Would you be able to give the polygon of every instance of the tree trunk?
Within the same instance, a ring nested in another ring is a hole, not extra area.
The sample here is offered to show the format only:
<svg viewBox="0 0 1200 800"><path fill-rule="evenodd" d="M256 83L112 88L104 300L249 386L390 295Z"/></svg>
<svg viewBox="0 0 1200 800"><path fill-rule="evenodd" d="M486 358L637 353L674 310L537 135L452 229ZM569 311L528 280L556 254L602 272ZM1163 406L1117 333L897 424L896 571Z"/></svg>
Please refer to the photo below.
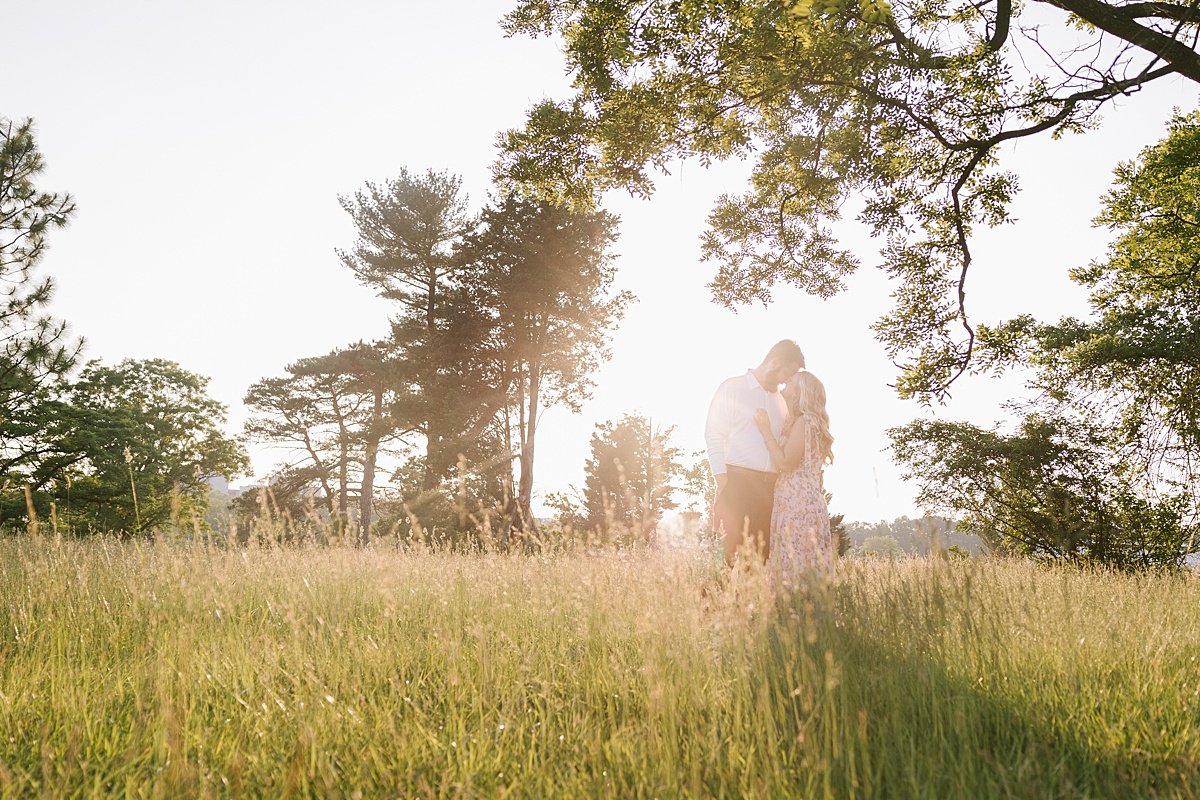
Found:
<svg viewBox="0 0 1200 800"><path fill-rule="evenodd" d="M432 411L428 410L423 421L426 435L426 452L422 484L422 488L426 493L436 488L439 482L438 467L436 454L439 432L435 428ZM426 345L431 354L435 349L435 341L437 336L436 315L438 280L436 270L431 268L426 273L425 327ZM429 263L433 263L434 254L431 250L428 257ZM424 387L428 398L428 387Z"/></svg>
<svg viewBox="0 0 1200 800"><path fill-rule="evenodd" d="M325 494L325 507L332 517L334 511L334 492L329 483L329 475L324 463L317 452L306 429L303 435L305 449L318 471L318 479Z"/></svg>
<svg viewBox="0 0 1200 800"><path fill-rule="evenodd" d="M532 512L532 496L534 465L535 441L540 389L540 370L531 364L529 375L529 391L528 408L524 421L523 440L521 450L521 467L518 494L519 512L526 528L536 529L536 522Z"/></svg>
<svg viewBox="0 0 1200 800"><path fill-rule="evenodd" d="M527 374L523 364L518 368L517 387L517 408L518 412L517 431L518 458L520 465L518 483L512 495L509 499L509 528L521 531L525 530L525 521L521 499L521 491L519 487L523 485L526 472L526 404ZM506 536L504 547L508 545Z"/></svg>
<svg viewBox="0 0 1200 800"><path fill-rule="evenodd" d="M434 431L432 420L427 420L425 424L426 434L426 451L422 481L422 489L426 492L431 491L437 487L439 480L436 467L437 453L436 445L438 434Z"/></svg>
<svg viewBox="0 0 1200 800"><path fill-rule="evenodd" d="M333 408L336 418L339 434L338 485L337 518L335 525L339 535L344 531L348 520L348 494L349 472L349 435L341 408L339 395L335 393L333 397Z"/></svg>
<svg viewBox="0 0 1200 800"><path fill-rule="evenodd" d="M504 506L505 511L499 536L499 545L502 551L507 550L509 543L509 534L513 526L513 516L512 512L514 492L512 453L513 442L512 437L511 410L511 404L506 403L504 409L504 444L506 451L506 468L504 490Z"/></svg>
<svg viewBox="0 0 1200 800"><path fill-rule="evenodd" d="M359 545L364 547L369 544L373 507L373 489L379 444L383 427L382 414L384 393L382 387L376 387L374 394L374 404L365 443L364 466L360 495L360 522Z"/></svg>

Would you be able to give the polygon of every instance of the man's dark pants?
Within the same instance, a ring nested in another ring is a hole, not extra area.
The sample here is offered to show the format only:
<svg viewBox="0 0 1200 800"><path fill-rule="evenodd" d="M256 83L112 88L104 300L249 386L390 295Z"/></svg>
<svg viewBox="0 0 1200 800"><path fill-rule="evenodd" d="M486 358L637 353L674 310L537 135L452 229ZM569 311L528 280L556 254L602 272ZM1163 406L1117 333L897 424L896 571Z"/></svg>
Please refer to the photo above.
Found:
<svg viewBox="0 0 1200 800"><path fill-rule="evenodd" d="M718 532L724 531L726 562L731 565L743 542L748 542L765 563L769 553L769 539L776 474L728 464L725 485L716 497L714 505L714 523Z"/></svg>

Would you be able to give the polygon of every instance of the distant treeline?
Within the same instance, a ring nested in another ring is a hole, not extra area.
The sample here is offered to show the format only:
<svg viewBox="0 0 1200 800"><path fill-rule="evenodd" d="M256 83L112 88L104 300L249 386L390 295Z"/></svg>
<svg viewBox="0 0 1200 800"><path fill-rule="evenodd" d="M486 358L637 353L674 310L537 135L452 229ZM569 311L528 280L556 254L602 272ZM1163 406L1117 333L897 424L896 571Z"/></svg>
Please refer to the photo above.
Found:
<svg viewBox="0 0 1200 800"><path fill-rule="evenodd" d="M590 396L596 369L609 358L609 338L633 296L617 289L611 251L618 221L589 198L547 197L498 172L495 196L477 212L470 209L458 177L433 170L373 184L340 201L356 226L356 241L338 256L354 277L392 303L388 335L299 360L248 388L246 439L283 447L290 455L261 492L247 493L235 504L240 536L256 524L315 525L365 544L373 533L508 545L540 535L533 511L537 434L543 413L554 405L577 411ZM918 506L959 519L995 552L1134 568L1179 565L1200 549L1200 187L1200 111L1176 116L1165 138L1119 168L1096 223L1116 233L1105 258L1069 271L1089 293L1091 315L1045 323L1028 316L972 328L968 348L942 363L919 326L924 304L888 321L921 356L904 380L952 378L967 366L994 374L1021 368L1032 397L1007 404L1008 419L993 427L927 418L890 430L893 454L919 487ZM46 313L55 283L36 274L50 231L66 225L76 209L73 198L34 186L44 166L29 122L0 120L0 406L0 525L31 530L145 532L203 525L211 479L233 477L249 466L243 443L221 431L227 409L207 396L207 380L163 359L81 364L82 342ZM554 496L557 529L650 539L660 516L684 489L705 506L713 487L701 459L685 463L666 430L634 415L597 425L583 489ZM942 284L934 263L911 253L901 259L918 283ZM921 551L924 530L887 532L903 550ZM941 397L948 383L932 388L901 382L905 396ZM768 277L733 281L750 297L770 288Z"/></svg>
<svg viewBox="0 0 1200 800"><path fill-rule="evenodd" d="M938 516L928 516L914 519L907 516L902 516L890 521L880 521L875 523L855 522L843 523L850 545L854 552L873 552L886 556L893 551L913 555L927 555L936 550L946 550L955 546L971 556L979 555L987 551L984 541L977 534L957 530L954 520Z"/></svg>

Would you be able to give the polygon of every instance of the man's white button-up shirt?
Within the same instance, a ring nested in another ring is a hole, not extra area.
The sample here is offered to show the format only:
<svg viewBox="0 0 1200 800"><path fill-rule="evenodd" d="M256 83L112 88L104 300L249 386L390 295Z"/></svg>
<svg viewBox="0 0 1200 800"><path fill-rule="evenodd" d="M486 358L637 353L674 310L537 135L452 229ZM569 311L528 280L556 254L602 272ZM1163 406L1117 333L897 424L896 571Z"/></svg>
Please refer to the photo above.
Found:
<svg viewBox="0 0 1200 800"><path fill-rule="evenodd" d="M744 374L728 379L719 386L712 400L707 417L705 436L709 462L714 475L724 474L728 464L762 471L775 472L769 452L754 419L755 409L765 408L769 416L773 433L779 437L787 416L786 403L778 390L769 392L760 385L751 369Z"/></svg>

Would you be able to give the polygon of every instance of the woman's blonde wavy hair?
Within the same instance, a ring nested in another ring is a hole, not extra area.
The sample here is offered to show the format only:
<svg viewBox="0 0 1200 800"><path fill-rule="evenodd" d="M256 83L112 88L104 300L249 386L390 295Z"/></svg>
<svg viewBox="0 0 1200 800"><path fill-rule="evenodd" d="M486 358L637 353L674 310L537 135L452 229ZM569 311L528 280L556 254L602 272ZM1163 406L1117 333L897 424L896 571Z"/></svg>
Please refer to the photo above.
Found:
<svg viewBox="0 0 1200 800"><path fill-rule="evenodd" d="M829 429L829 419L826 407L826 391L821 381L813 373L802 369L795 377L796 391L790 401L790 410L794 418L798 419L802 415L808 416L816 422L818 445L822 463L833 463L832 444L834 440Z"/></svg>

